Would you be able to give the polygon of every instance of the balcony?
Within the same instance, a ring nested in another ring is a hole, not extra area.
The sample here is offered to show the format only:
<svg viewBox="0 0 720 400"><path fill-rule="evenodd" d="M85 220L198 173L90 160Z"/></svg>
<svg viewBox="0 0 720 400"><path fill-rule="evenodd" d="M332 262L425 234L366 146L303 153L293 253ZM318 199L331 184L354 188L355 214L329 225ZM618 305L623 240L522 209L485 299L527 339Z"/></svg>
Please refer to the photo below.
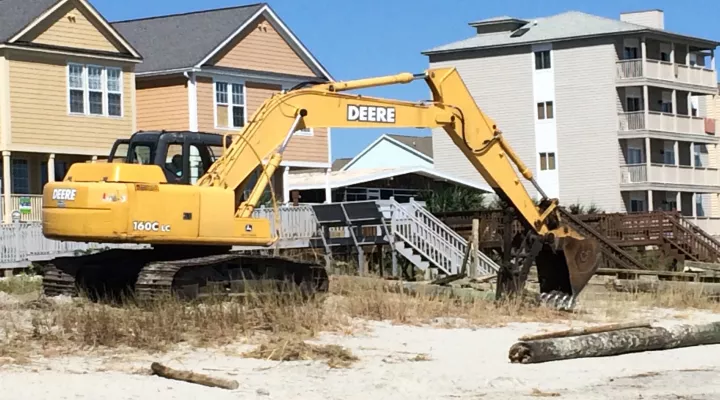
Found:
<svg viewBox="0 0 720 400"><path fill-rule="evenodd" d="M706 135L720 135L720 125L714 120L709 120L708 118L685 115L659 112L652 111L648 112L647 120L643 111L636 112L627 112L619 113L619 130L622 132L645 131L649 131L670 132L683 134Z"/></svg>
<svg viewBox="0 0 720 400"><path fill-rule="evenodd" d="M648 168L648 164L633 164L620 166L621 180L621 185L644 184L642 183L668 185L684 185L720 186L720 173L717 168L709 168L685 166L682 165L678 166L666 164L658 164L652 163Z"/></svg>
<svg viewBox="0 0 720 400"><path fill-rule="evenodd" d="M695 65L688 65L649 59L646 60L646 68L643 69L643 59L617 60L617 72L616 76L619 83L626 83L637 84L639 80L645 79L649 79L671 83L690 85L697 87L704 87L712 90L717 88L715 73L714 69Z"/></svg>

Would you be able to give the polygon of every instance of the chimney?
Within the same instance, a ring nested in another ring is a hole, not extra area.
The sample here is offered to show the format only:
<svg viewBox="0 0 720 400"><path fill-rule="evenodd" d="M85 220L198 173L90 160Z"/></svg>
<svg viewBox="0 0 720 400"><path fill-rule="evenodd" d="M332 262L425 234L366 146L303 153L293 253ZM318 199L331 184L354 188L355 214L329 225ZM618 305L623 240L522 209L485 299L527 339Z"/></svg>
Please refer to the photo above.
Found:
<svg viewBox="0 0 720 400"><path fill-rule="evenodd" d="M620 20L626 22L649 27L655 29L664 30L664 12L659 9L655 9L651 10L640 11L620 13Z"/></svg>

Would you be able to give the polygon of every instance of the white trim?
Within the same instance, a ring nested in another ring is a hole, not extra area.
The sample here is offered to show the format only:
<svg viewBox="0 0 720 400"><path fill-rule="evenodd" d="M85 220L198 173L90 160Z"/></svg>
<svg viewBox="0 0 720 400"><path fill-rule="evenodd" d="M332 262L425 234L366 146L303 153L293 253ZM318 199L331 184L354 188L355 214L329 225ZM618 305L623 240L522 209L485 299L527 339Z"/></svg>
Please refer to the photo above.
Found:
<svg viewBox="0 0 720 400"><path fill-rule="evenodd" d="M57 155L77 155L98 156L106 157L109 155L110 149L97 149L95 150L76 147L67 147L47 146L49 147L42 146L11 144L6 151L11 152L40 153L45 154L49 154L53 153Z"/></svg>
<svg viewBox="0 0 720 400"><path fill-rule="evenodd" d="M140 59L131 59L119 57L86 53L81 50L75 51L68 51L55 49L37 48L17 45L5 44L0 44L0 49L8 49L24 51L36 52L69 56L99 59L138 64L142 62Z"/></svg>
<svg viewBox="0 0 720 400"><path fill-rule="evenodd" d="M96 20L100 22L103 27L129 52L136 58L141 58L140 54L108 23L102 15L98 13L93 6L85 0L73 0L76 2L81 4ZM24 35L34 28L56 11L66 4L70 0L61 0L18 33L11 38L8 42L13 43L20 39Z"/></svg>
<svg viewBox="0 0 720 400"><path fill-rule="evenodd" d="M298 161L281 161L280 166L285 166L299 168L331 168L331 163L314 162ZM266 164L266 161L262 162Z"/></svg>
<svg viewBox="0 0 720 400"><path fill-rule="evenodd" d="M11 141L11 115L10 92L10 65L8 60L4 54L0 54L0 87L4 88L0 92L0 145L2 146L2 150L6 150Z"/></svg>
<svg viewBox="0 0 720 400"><path fill-rule="evenodd" d="M245 80L227 79L220 78L220 83L224 83L227 84L228 111L228 127L222 127L218 126L217 111L217 80L213 77L213 104L214 124L214 128L218 130L231 131L239 131L245 127L248 123L247 114L247 88ZM241 105L243 108L243 127L234 127L230 126L232 121L232 97L233 96L232 87L234 85L242 85L243 91L243 104Z"/></svg>
<svg viewBox="0 0 720 400"><path fill-rule="evenodd" d="M237 79L241 79L258 83L286 86L290 87L306 81L306 79L298 78L284 78L265 75L261 73L255 74L243 72L227 71L214 70L209 68L210 69L192 69L198 72L198 76L211 78L228 76Z"/></svg>
<svg viewBox="0 0 720 400"><path fill-rule="evenodd" d="M343 168L339 171L345 171L351 166L362 158L368 152L382 141L387 140L391 143L396 145L408 151L422 159L431 163L434 163L433 158L432 158L417 150L391 137L386 134L383 134L374 141L353 158L353 159L343 166Z"/></svg>
<svg viewBox="0 0 720 400"><path fill-rule="evenodd" d="M164 70L144 72L136 72L135 74L137 78L145 77L149 77L167 75L178 73L197 72L201 70L196 68L191 68L180 68Z"/></svg>
<svg viewBox="0 0 720 400"><path fill-rule="evenodd" d="M280 20L268 5L265 5L261 8L218 46L214 49L205 57L194 67L199 68L220 52L263 13L267 12L270 18L269 19L271 24L279 26L284 33L284 34L288 36L296 47L310 60L314 67L320 71L324 77L331 81L335 81L332 77L320 64Z"/></svg>
<svg viewBox="0 0 720 400"><path fill-rule="evenodd" d="M188 80L188 98L189 130L195 132L199 131L198 116L197 91L197 87L196 76L194 72L188 73L190 74L184 73Z"/></svg>
<svg viewBox="0 0 720 400"><path fill-rule="evenodd" d="M424 167L405 167L403 168L373 169L368 169L366 174L360 175L358 174L342 180L343 171L333 171L330 176L336 178L333 183L332 177L330 180L329 186L333 189L354 185L356 184L408 174L418 174L440 180L444 180L492 193L495 191L487 184L482 184L451 176L435 169ZM325 172L302 174L321 177L317 183L301 184L291 185L289 181L290 190L306 190L323 189L326 187L325 176ZM301 176L301 174L294 175L290 174L291 178Z"/></svg>

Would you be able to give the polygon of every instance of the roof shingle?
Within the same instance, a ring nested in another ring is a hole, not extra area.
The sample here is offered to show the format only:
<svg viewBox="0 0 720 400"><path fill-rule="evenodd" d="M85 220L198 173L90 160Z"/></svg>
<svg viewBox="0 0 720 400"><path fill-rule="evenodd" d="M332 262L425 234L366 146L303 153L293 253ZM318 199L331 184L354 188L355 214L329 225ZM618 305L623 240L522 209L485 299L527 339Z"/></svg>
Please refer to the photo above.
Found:
<svg viewBox="0 0 720 400"><path fill-rule="evenodd" d="M60 0L0 0L0 42L6 42L59 1Z"/></svg>
<svg viewBox="0 0 720 400"><path fill-rule="evenodd" d="M232 34L266 4L259 3L237 7L132 20L115 22L111 25L121 33L145 58L143 63L137 66L136 73L167 70L192 67L198 63Z"/></svg>

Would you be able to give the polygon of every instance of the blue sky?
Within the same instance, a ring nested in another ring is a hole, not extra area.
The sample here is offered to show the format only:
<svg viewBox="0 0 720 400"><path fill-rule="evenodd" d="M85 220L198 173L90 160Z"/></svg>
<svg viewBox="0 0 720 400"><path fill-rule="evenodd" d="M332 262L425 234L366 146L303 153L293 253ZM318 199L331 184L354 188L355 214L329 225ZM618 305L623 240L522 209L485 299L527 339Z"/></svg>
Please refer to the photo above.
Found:
<svg viewBox="0 0 720 400"><path fill-rule="evenodd" d="M336 79L351 79L404 72L420 72L427 67L427 58L421 54L423 50L471 36L474 30L467 25L469 21L502 15L524 18L540 17L570 10L575 10L617 19L620 12L658 8L665 12L665 28L671 31L716 40L720 39L720 0L678 1L631 1L609 0L605 1L535 0L490 1L472 0L376 0L347 1L337 0L269 0L268 3ZM257 1L227 0L91 0L101 13L111 21L250 4ZM332 158L351 157L383 133L417 134L428 135L429 131L414 129L397 130L390 132L371 129L333 129ZM422 100L428 97L427 87L420 81L413 84L364 90L362 94L410 100Z"/></svg>

